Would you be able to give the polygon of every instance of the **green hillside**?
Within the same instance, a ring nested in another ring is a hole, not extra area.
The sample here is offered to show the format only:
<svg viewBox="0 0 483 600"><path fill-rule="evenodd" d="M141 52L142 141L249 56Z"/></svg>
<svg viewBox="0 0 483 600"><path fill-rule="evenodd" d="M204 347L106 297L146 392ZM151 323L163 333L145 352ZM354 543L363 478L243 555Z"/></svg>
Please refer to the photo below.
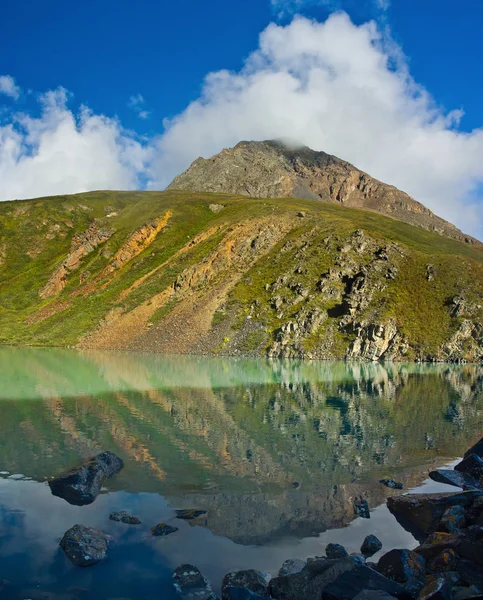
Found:
<svg viewBox="0 0 483 600"><path fill-rule="evenodd" d="M177 353L206 353L321 358L482 360L483 356L483 247L461 243L374 213L309 200L287 199L264 200L213 194L170 191L166 192L95 192L76 195L0 203L0 343L143 350Z"/></svg>

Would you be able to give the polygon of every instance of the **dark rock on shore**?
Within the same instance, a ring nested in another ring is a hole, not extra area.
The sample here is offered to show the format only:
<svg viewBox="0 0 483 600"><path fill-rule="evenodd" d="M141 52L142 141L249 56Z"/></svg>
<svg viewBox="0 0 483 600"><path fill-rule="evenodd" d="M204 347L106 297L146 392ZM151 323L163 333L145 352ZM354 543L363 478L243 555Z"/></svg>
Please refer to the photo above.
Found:
<svg viewBox="0 0 483 600"><path fill-rule="evenodd" d="M481 491L472 491L474 490L454 494L450 493L432 494L411 494L392 497L388 498L387 503L388 508L399 520L402 519L404 524L412 525L417 529L424 534L428 534L434 531L447 508L458 505L466 508L470 507L474 500L483 494Z"/></svg>
<svg viewBox="0 0 483 600"><path fill-rule="evenodd" d="M163 522L160 523L151 528L152 534L154 536L166 536L175 532L179 530L177 529L179 528L171 526Z"/></svg>
<svg viewBox="0 0 483 600"><path fill-rule="evenodd" d="M109 452L104 452L71 469L50 480L49 484L52 494L64 499L71 504L79 506L90 504L96 499L100 492L105 480L120 471L123 466L123 461L113 453Z"/></svg>
<svg viewBox="0 0 483 600"><path fill-rule="evenodd" d="M445 531L452 534L457 533L466 526L467 522L465 509L461 506L457 505L449 508L445 511L437 527L439 531Z"/></svg>
<svg viewBox="0 0 483 600"><path fill-rule="evenodd" d="M404 549L394 549L381 557L377 565L377 568L379 572L390 579L402 584L416 597L425 584L425 571L426 567L425 560L422 556L412 551Z"/></svg>
<svg viewBox="0 0 483 600"><path fill-rule="evenodd" d="M465 473L470 476L480 480L483 478L483 459L476 454L470 454L459 463L455 466L455 470L462 473Z"/></svg>
<svg viewBox="0 0 483 600"><path fill-rule="evenodd" d="M395 481L396 480L390 479L383 479L378 481L380 483L391 489L403 489L403 484Z"/></svg>
<svg viewBox="0 0 483 600"><path fill-rule="evenodd" d="M461 472L451 469L437 469L429 473L430 478L435 481L467 490L476 489L483 489L483 486L472 476L465 472Z"/></svg>
<svg viewBox="0 0 483 600"><path fill-rule="evenodd" d="M481 458L483 458L483 438L480 440L465 453L464 458L468 458L470 455L474 454Z"/></svg>
<svg viewBox="0 0 483 600"><path fill-rule="evenodd" d="M184 564L177 567L173 573L173 584L178 595L185 600L217 600L217 597L214 593L209 582L202 574L198 568L189 564Z"/></svg>
<svg viewBox="0 0 483 600"><path fill-rule="evenodd" d="M269 588L268 579L262 572L251 569L226 574L222 582L222 600L231 600L226 590L229 588L243 588L252 592L261 597L269 597Z"/></svg>
<svg viewBox="0 0 483 600"><path fill-rule="evenodd" d="M143 522L137 517L130 514L126 511L115 511L110 514L109 517L110 520L118 522L122 522L126 524L137 525Z"/></svg>
<svg viewBox="0 0 483 600"><path fill-rule="evenodd" d="M185 520L192 520L204 515L208 512L204 510L186 509L178 509L180 510L176 510L176 518L182 519Z"/></svg>
<svg viewBox="0 0 483 600"><path fill-rule="evenodd" d="M375 554L380 550L381 550L383 546L381 541L377 537L373 535L368 535L364 540L361 549L361 553L365 556L369 557Z"/></svg>
<svg viewBox="0 0 483 600"><path fill-rule="evenodd" d="M333 543L329 543L326 547L325 552L326 550L326 557L329 559L336 559L345 558L349 556L349 554L346 549L342 545Z"/></svg>
<svg viewBox="0 0 483 600"><path fill-rule="evenodd" d="M400 600L412 600L412 594L398 583L388 578L369 567L365 566L361 566L345 573L335 581L327 586L323 591L322 596L322 600L353 600L360 593L366 591L373 591L384 592Z"/></svg>
<svg viewBox="0 0 483 600"><path fill-rule="evenodd" d="M110 538L107 534L97 529L80 525L75 525L66 532L59 544L68 557L76 566L83 567L87 567L96 564L105 558Z"/></svg>
<svg viewBox="0 0 483 600"><path fill-rule="evenodd" d="M287 559L282 565L278 573L278 576L281 577L292 575L299 573L307 566L307 562L303 560L299 559Z"/></svg>

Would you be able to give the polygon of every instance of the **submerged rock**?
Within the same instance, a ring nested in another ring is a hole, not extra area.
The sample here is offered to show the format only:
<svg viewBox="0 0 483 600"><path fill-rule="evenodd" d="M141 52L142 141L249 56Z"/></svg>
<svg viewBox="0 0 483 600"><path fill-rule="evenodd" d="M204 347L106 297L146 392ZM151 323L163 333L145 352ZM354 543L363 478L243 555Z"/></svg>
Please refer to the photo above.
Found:
<svg viewBox="0 0 483 600"><path fill-rule="evenodd" d="M380 550L381 550L383 546L381 541L377 537L373 535L368 535L364 540L361 549L361 553L365 556L371 556L375 554Z"/></svg>
<svg viewBox="0 0 483 600"><path fill-rule="evenodd" d="M323 591L322 600L353 600L356 596L362 592L374 591L383 592L400 600L412 600L412 594L398 583L388 578L367 566L361 566L343 574L335 581L327 586Z"/></svg>
<svg viewBox="0 0 483 600"><path fill-rule="evenodd" d="M197 518L208 513L204 510L188 509L178 509L180 510L176 510L176 518L182 519L185 520L192 520Z"/></svg>
<svg viewBox="0 0 483 600"><path fill-rule="evenodd" d="M325 552L326 550L326 555L328 559L336 559L345 558L349 556L349 554L345 548L339 544L329 543L326 547Z"/></svg>
<svg viewBox="0 0 483 600"><path fill-rule="evenodd" d="M250 591L262 597L266 597L269 596L269 588L267 576L259 571L253 569L227 573L222 582L222 600L230 600L226 590L229 588L242 588Z"/></svg>
<svg viewBox="0 0 483 600"><path fill-rule="evenodd" d="M160 523L151 528L152 534L154 536L166 536L179 530L177 529L179 528L171 526L163 522Z"/></svg>
<svg viewBox="0 0 483 600"><path fill-rule="evenodd" d="M185 600L218 600L208 580L204 577L198 568L189 564L184 564L177 567L173 573L173 584L178 595Z"/></svg>
<svg viewBox="0 0 483 600"><path fill-rule="evenodd" d="M380 483L391 489L403 489L403 484L392 479L383 479L378 481Z"/></svg>
<svg viewBox="0 0 483 600"><path fill-rule="evenodd" d="M137 517L130 514L126 511L116 511L109 514L109 518L110 520L127 524L137 525L143 522Z"/></svg>
<svg viewBox="0 0 483 600"><path fill-rule="evenodd" d="M107 534L97 529L80 525L75 525L66 532L59 544L68 557L76 566L83 567L87 567L96 564L105 558L110 538Z"/></svg>
<svg viewBox="0 0 483 600"><path fill-rule="evenodd" d="M123 461L113 453L109 452L103 452L68 471L63 473L49 481L50 488L53 495L60 497L64 499L71 504L79 506L90 504L96 499L100 492L104 481L121 470L123 466Z"/></svg>
<svg viewBox="0 0 483 600"><path fill-rule="evenodd" d="M465 490L472 489L483 489L483 486L472 476L466 473L451 469L437 469L429 473L429 477L434 481L461 488Z"/></svg>

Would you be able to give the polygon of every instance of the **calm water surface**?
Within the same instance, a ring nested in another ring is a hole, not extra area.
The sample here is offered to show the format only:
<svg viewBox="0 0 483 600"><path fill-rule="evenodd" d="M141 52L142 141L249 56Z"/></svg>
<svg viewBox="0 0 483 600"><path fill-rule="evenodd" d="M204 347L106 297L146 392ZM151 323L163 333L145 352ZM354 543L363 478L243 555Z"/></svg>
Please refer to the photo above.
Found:
<svg viewBox="0 0 483 600"><path fill-rule="evenodd" d="M275 574L284 559L322 555L329 540L345 544L349 551L357 551L367 533L375 533L384 542L384 552L393 547L413 547L417 542L397 524L384 505L391 491L376 482L383 477L397 478L410 488L422 485L430 469L457 458L483 434L483 366L393 365L177 357L59 350L0 348L0 598L172 598L171 571L182 562L194 563L218 586L223 574L233 569L256 568ZM108 488L91 506L77 507L51 495L45 480L102 450L112 450L125 461L124 470L107 482ZM74 568L57 545L64 532L75 523L100 527L115 539L106 562L87 569ZM110 522L108 513L123 508L143 519L139 527ZM354 519L353 498L363 495L373 509L371 520ZM174 519L176 508L204 508L208 514L190 523ZM166 538L152 538L150 528L162 520L180 527L178 532ZM444 487L426 483L427 491Z"/></svg>

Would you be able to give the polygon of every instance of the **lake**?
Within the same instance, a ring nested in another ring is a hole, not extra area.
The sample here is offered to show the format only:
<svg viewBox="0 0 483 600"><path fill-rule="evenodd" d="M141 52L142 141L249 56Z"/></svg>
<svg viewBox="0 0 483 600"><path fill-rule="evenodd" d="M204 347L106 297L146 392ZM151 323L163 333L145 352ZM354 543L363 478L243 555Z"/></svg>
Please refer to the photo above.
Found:
<svg viewBox="0 0 483 600"><path fill-rule="evenodd" d="M474 365L371 364L181 357L52 349L0 348L0 598L46 598L172 598L171 571L182 562L196 564L218 589L222 576L231 569L256 568L275 575L284 559L323 555L327 542L342 542L350 552L357 552L366 534L375 533L384 544L383 553L394 547L414 547L418 542L396 522L384 505L387 497L395 492L377 482L386 476L402 482L406 488L445 489L441 484L424 483L430 470L459 458L483 433L483 367ZM125 469L105 483L107 487L92 505L78 507L52 495L46 481L52 476L105 449L122 457ZM113 536L113 545L105 562L83 570L72 565L57 545L64 532L76 523L98 527ZM112 510L127 510L141 518L143 525L131 526L108 520ZM162 520L180 529L165 538L153 538L149 529ZM175 508L204 509L206 514L190 522L175 519ZM354 499L362 496L370 502L371 519L355 518Z"/></svg>

